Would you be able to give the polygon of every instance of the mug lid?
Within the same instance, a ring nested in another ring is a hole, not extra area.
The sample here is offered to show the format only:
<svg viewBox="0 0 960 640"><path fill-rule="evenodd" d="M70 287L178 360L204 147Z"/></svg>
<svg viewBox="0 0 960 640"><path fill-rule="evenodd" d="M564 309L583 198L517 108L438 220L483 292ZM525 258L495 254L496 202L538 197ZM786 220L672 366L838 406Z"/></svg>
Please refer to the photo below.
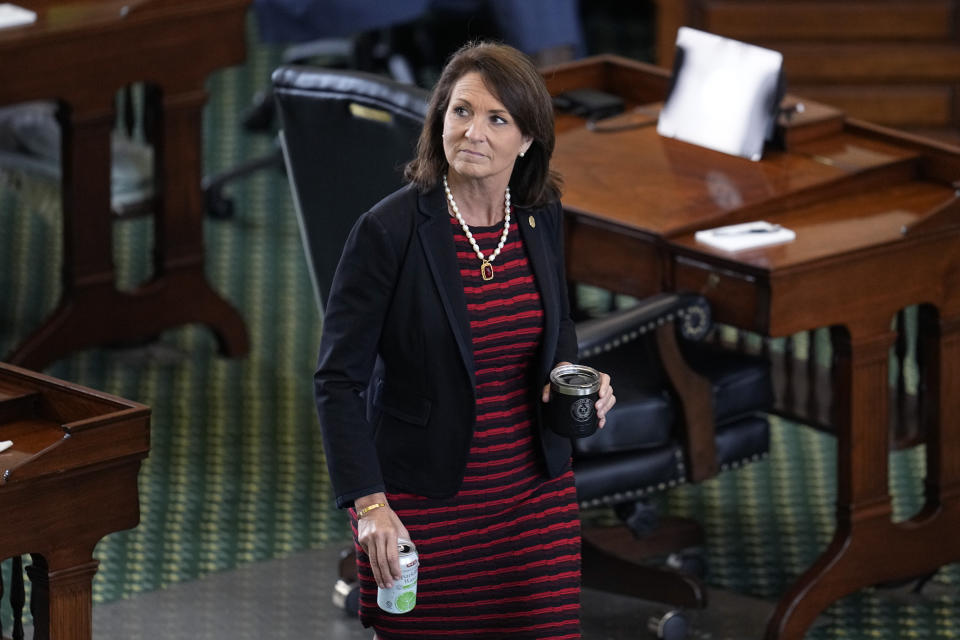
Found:
<svg viewBox="0 0 960 640"><path fill-rule="evenodd" d="M580 396L590 395L599 391L601 384L601 375L597 370L585 365L568 364L555 367L550 374L551 388L562 395Z"/></svg>

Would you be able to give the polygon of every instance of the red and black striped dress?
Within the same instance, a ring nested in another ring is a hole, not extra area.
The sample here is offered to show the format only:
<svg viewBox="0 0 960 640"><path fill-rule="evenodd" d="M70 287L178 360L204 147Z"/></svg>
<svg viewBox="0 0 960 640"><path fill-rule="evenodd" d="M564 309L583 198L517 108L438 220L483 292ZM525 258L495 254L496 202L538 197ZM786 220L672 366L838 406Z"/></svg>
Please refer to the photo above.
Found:
<svg viewBox="0 0 960 640"><path fill-rule="evenodd" d="M375 627L379 639L524 638L557 640L579 638L580 549L578 512L572 471L548 480L532 434L531 371L542 330L543 309L520 233L512 226L507 242L494 263L495 279L485 283L480 276L480 263L455 219L451 218L470 320L477 381L477 417L463 484L456 496L438 500L407 494L387 493L391 505L408 530L420 554L417 606L406 614L389 614L377 608L376 587L367 557L358 546L362 622ZM471 229L485 256L497 245L503 226Z"/></svg>

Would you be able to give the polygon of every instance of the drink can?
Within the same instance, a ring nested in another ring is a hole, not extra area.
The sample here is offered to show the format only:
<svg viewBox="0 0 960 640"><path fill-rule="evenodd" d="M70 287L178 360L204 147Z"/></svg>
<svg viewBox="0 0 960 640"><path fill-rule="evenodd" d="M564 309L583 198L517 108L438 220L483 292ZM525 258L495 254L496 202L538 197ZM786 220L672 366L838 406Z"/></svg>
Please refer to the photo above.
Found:
<svg viewBox="0 0 960 640"><path fill-rule="evenodd" d="M400 580L394 580L391 588L378 588L377 597L378 606L383 610L390 613L399 614L409 612L415 607L416 600L419 558L415 547L412 542L402 539L398 539L398 546L401 575Z"/></svg>

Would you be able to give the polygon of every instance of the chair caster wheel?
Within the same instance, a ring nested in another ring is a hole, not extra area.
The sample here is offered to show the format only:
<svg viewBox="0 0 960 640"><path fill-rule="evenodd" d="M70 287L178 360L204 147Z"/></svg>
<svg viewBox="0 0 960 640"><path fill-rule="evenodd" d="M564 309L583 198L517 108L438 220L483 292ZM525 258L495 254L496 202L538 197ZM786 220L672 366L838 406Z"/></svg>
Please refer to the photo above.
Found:
<svg viewBox="0 0 960 640"><path fill-rule="evenodd" d="M218 190L216 191L210 190L205 193L205 206L207 213L211 218L218 219L230 219L234 217L234 204L232 199L226 196Z"/></svg>
<svg viewBox="0 0 960 640"><path fill-rule="evenodd" d="M351 583L357 582L358 578L355 549L352 546L342 549L339 554L338 569L338 577L346 582Z"/></svg>
<svg viewBox="0 0 960 640"><path fill-rule="evenodd" d="M688 621L681 611L671 610L658 617L653 617L648 620L648 629L655 634L658 639L663 640L682 640L687 637L688 627Z"/></svg>
<svg viewBox="0 0 960 640"><path fill-rule="evenodd" d="M360 590L359 583L351 583L347 582L342 579L338 579L334 587L333 592L332 599L334 606L341 609L350 617L358 617L359 613L359 600Z"/></svg>
<svg viewBox="0 0 960 640"><path fill-rule="evenodd" d="M704 579L707 573L707 566L703 553L694 551L688 551L680 553L672 553L667 556L666 565L670 568L683 573L697 578Z"/></svg>

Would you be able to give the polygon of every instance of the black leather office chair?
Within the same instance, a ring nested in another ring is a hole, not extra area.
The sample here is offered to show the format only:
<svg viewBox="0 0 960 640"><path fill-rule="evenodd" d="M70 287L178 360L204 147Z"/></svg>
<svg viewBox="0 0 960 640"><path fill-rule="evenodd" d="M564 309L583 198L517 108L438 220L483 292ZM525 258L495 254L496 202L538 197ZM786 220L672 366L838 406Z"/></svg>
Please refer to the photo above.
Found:
<svg viewBox="0 0 960 640"><path fill-rule="evenodd" d="M344 242L356 219L383 197L401 186L403 166L413 155L427 107L428 92L415 86L398 83L388 78L361 72L283 66L273 73L273 86L281 124L280 137L307 259L318 303L322 307L325 303Z"/></svg>
<svg viewBox="0 0 960 640"><path fill-rule="evenodd" d="M688 626L682 608L704 608L708 602L702 579L707 569L698 549L704 545L704 534L697 523L688 519L660 517L650 496L683 483L703 481L725 470L764 458L769 448L769 425L765 413L772 407L773 393L768 363L762 359L728 352L703 342L712 329L708 301L694 294L662 294L642 300L634 307L577 324L581 362L613 375L618 403L608 415L606 428L591 437L574 441L573 465L580 507L586 515L595 507L612 507L618 518L619 524L593 524L585 517L582 530L582 569L584 586L670 605L670 609L650 620L650 629L659 637L674 640L684 637Z"/></svg>
<svg viewBox="0 0 960 640"><path fill-rule="evenodd" d="M300 7L299 13L284 0L263 0L255 3L256 15L266 41L275 43L294 38L298 40L306 33L317 29L317 39L297 42L286 47L282 54L282 65L289 66L317 63L355 71L388 73L397 81L406 84L416 84L417 74L411 54L416 53L407 41L417 18L425 9L426 2L420 1L391 4L366 2L362 8L350 0L343 0L334 7L326 7L326 21L324 25L324 9ZM234 216L234 202L226 192L228 185L264 169L282 169L284 163L280 145L275 145L268 153L242 162L221 172L203 177L203 189L206 212L213 218L226 219ZM253 103L243 117L243 128L249 132L273 134L275 127L275 103L271 86L255 95Z"/></svg>
<svg viewBox="0 0 960 640"><path fill-rule="evenodd" d="M603 431L575 443L574 468L581 507L614 506L626 524L613 527L583 527L583 584L681 607L703 607L707 601L701 580L680 570L650 566L642 562L651 554L662 555L703 543L699 527L659 520L643 501L651 493L685 482L697 482L715 475L719 469L759 458L768 450L768 424L761 412L770 406L772 394L766 362L738 355L712 352L698 341L710 330L709 306L700 295L663 294L640 301L636 306L577 324L581 360L613 375L618 401ZM324 305L344 241L357 217L401 184L402 166L412 156L427 106L428 94L421 89L364 73L283 66L273 73L274 93L281 122L281 139L306 253L319 305ZM352 563L347 557L342 566L339 598L355 611L356 591L351 591ZM682 637L683 618L672 614L656 621L662 637Z"/></svg>

